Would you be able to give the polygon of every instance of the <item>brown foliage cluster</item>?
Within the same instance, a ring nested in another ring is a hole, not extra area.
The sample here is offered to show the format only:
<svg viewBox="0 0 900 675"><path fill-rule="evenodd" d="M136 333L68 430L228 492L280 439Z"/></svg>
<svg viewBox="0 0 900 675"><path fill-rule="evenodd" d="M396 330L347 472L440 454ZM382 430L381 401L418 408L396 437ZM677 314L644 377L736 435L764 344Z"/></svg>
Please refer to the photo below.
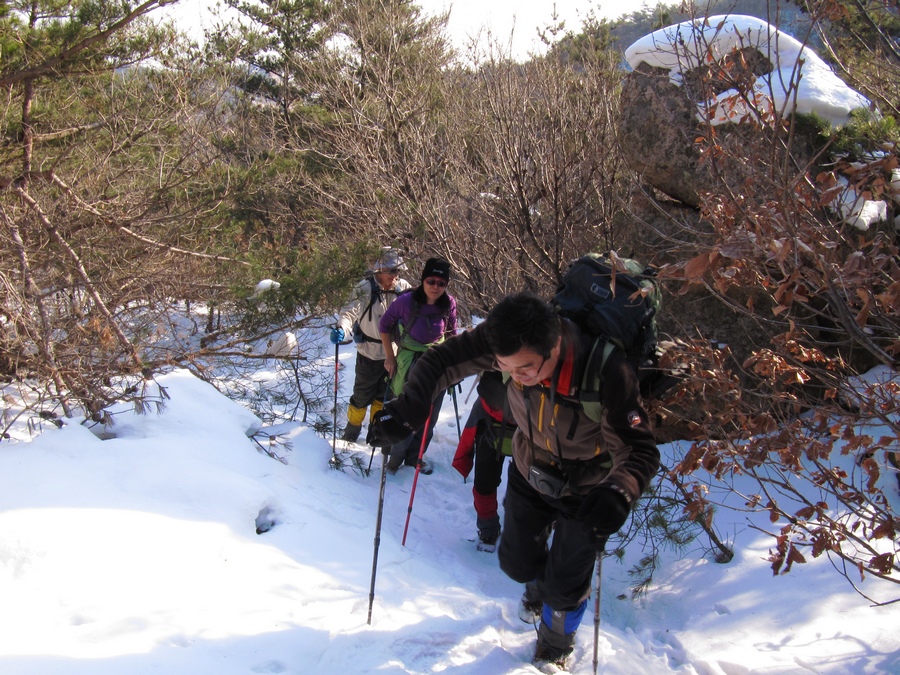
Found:
<svg viewBox="0 0 900 675"><path fill-rule="evenodd" d="M682 295L699 287L735 312L754 318L771 339L736 364L725 361L712 348L701 348L692 355L690 373L673 397L683 399L675 415L684 417L685 399L696 405L689 427L692 443L671 474L681 480L692 480L687 514L706 518L715 505L706 486L711 482L745 495L747 509L767 511L774 528L770 559L774 573L787 573L794 565L827 554L835 558L853 584L869 576L900 584L900 551L891 464L899 439L897 384L869 384L853 378L878 364L895 371L900 344L898 241L892 226L882 223L864 232L844 222L837 200L847 187L837 177L845 177L858 194L871 199L887 199L891 210L897 207L889 182L898 158L893 146L864 160L841 158L823 169L827 141L816 160L798 167L778 159L794 139L796 119L772 119L771 152L756 144L739 149L718 144L713 128L698 135L705 163L741 162L754 173L738 190L727 184L702 196L702 217L714 235L697 231L695 255L664 270L667 278L680 282ZM877 437L864 430L868 427L883 429Z"/></svg>

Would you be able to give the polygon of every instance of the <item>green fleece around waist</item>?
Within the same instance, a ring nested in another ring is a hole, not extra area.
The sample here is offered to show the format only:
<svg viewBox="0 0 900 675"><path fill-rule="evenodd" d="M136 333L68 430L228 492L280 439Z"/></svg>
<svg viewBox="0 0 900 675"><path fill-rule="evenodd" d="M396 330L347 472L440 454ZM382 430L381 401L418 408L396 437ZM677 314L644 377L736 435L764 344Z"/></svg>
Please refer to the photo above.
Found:
<svg viewBox="0 0 900 675"><path fill-rule="evenodd" d="M397 369L395 374L391 382L391 390L395 396L399 396L402 391L410 370L416 359L431 347L443 341L443 337L439 340L435 342L424 344L413 339L407 334L403 334L396 359Z"/></svg>

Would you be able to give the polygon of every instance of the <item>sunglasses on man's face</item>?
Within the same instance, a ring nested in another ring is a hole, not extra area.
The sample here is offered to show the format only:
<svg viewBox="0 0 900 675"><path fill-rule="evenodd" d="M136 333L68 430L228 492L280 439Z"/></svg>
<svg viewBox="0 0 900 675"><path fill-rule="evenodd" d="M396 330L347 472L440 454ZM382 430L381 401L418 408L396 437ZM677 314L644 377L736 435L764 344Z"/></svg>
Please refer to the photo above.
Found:
<svg viewBox="0 0 900 675"><path fill-rule="evenodd" d="M383 269L379 270L380 273L387 274L395 276L399 275L400 269L398 268L391 268L389 269Z"/></svg>
<svg viewBox="0 0 900 675"><path fill-rule="evenodd" d="M443 288L447 286L447 282L441 279L435 278L429 278L424 281L424 283L430 286L436 286L440 288Z"/></svg>

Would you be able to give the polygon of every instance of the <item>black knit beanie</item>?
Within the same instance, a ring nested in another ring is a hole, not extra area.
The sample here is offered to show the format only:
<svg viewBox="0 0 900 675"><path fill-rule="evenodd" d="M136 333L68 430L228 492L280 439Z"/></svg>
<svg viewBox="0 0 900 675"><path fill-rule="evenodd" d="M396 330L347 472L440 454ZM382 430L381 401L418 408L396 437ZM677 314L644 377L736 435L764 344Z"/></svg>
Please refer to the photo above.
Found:
<svg viewBox="0 0 900 675"><path fill-rule="evenodd" d="M426 263L423 269L421 277L422 282L429 277L434 277L443 279L449 283L450 277L451 267L449 262L443 259L437 258L430 258Z"/></svg>

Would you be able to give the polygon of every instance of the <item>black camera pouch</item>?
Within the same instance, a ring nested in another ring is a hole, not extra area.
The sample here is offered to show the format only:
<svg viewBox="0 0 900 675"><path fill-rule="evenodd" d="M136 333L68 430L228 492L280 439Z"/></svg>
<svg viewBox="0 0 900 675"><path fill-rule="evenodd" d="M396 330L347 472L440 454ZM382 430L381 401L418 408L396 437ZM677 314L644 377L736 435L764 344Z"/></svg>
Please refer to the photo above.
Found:
<svg viewBox="0 0 900 675"><path fill-rule="evenodd" d="M561 471L556 467L547 465L541 466L533 464L529 467L527 477L528 483L542 494L552 498L560 498L567 485L567 480Z"/></svg>

